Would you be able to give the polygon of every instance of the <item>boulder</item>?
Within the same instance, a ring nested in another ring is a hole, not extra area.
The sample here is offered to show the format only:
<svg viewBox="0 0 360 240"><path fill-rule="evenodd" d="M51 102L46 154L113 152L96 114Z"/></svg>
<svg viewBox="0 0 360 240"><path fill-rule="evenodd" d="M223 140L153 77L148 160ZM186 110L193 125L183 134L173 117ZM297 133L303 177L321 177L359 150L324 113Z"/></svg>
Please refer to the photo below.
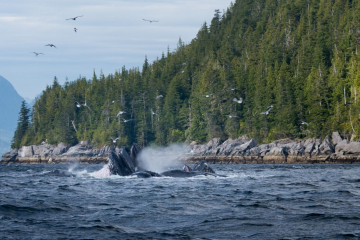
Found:
<svg viewBox="0 0 360 240"><path fill-rule="evenodd" d="M332 141L333 145L335 145L342 141L343 140L339 133L337 132L333 132L332 135Z"/></svg>
<svg viewBox="0 0 360 240"><path fill-rule="evenodd" d="M237 155L237 156L240 155L244 155L244 154L247 150L251 150L250 149L255 147L257 144L256 140L255 139L251 139L251 140L246 142L246 143L239 145L233 148L233 151L232 149L231 154L232 156Z"/></svg>
<svg viewBox="0 0 360 240"><path fill-rule="evenodd" d="M288 154L285 147L281 147L275 146L276 147L272 147L268 153L267 152L266 156L287 156Z"/></svg>
<svg viewBox="0 0 360 240"><path fill-rule="evenodd" d="M107 145L105 146L100 149L99 150L97 154L95 155L102 156L110 156L110 153L116 149L112 146L107 146ZM94 151L93 149L93 153L95 153Z"/></svg>
<svg viewBox="0 0 360 240"><path fill-rule="evenodd" d="M311 155L315 149L315 146L316 140L312 138L308 139L307 139L304 144L304 156L307 157L311 157Z"/></svg>
<svg viewBox="0 0 360 240"><path fill-rule="evenodd" d="M219 146L217 147L216 152L215 150L216 155L226 155L226 156L231 154L236 147L250 141L244 137L239 137L239 138L232 140L234 139L229 139L224 142Z"/></svg>
<svg viewBox="0 0 360 240"><path fill-rule="evenodd" d="M60 143L53 149L52 154L52 155L57 156L62 154L66 152L67 152L70 147L69 145L62 143Z"/></svg>
<svg viewBox="0 0 360 240"><path fill-rule="evenodd" d="M23 158L28 157L32 157L34 155L33 146L24 146L20 148L18 152L18 156L22 157Z"/></svg>
<svg viewBox="0 0 360 240"><path fill-rule="evenodd" d="M17 158L16 157L18 156L18 149L12 149L12 150L3 154L1 159L9 160L13 160Z"/></svg>
<svg viewBox="0 0 360 240"><path fill-rule="evenodd" d="M360 155L360 142L349 142L345 139L344 139L336 145L335 149L335 153L338 155Z"/></svg>
<svg viewBox="0 0 360 240"><path fill-rule="evenodd" d="M326 136L324 140L319 147L320 156L321 155L329 155L335 152L335 149L330 140L329 136Z"/></svg>

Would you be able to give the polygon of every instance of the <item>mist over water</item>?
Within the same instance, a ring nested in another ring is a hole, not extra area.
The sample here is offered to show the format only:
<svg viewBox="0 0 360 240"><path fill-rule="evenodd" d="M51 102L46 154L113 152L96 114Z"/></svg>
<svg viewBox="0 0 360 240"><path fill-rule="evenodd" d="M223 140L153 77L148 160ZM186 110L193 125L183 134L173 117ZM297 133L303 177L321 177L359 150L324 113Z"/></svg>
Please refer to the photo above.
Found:
<svg viewBox="0 0 360 240"><path fill-rule="evenodd" d="M183 163L178 159L183 156L190 151L189 146L185 144L173 144L166 147L148 147L143 149L140 153L138 157L139 165L143 168L147 170L152 171L159 173L167 170L175 166L181 165Z"/></svg>

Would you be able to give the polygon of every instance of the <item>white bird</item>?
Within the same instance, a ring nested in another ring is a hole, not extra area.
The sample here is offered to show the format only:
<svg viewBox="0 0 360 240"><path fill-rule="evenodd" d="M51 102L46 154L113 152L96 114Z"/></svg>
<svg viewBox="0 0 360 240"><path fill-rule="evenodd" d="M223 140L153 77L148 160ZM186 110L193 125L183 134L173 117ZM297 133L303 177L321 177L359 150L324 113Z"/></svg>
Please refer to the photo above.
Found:
<svg viewBox="0 0 360 240"><path fill-rule="evenodd" d="M159 22L159 20L150 20L142 19L145 21L149 21L150 23L155 22Z"/></svg>
<svg viewBox="0 0 360 240"><path fill-rule="evenodd" d="M127 112L123 111L120 111L117 113L117 117L122 114Z"/></svg>
<svg viewBox="0 0 360 240"><path fill-rule="evenodd" d="M151 111L152 115L159 115L157 113L153 112L152 108Z"/></svg>
<svg viewBox="0 0 360 240"><path fill-rule="evenodd" d="M65 19L68 20L75 20L80 17L83 17L83 15L79 16L78 16L71 18Z"/></svg>
<svg viewBox="0 0 360 240"><path fill-rule="evenodd" d="M125 123L133 120L134 119L129 119L127 120L123 118L120 119L124 121L122 122L126 122Z"/></svg>
<svg viewBox="0 0 360 240"><path fill-rule="evenodd" d="M233 91L238 90L237 88L231 88L229 89Z"/></svg>
<svg viewBox="0 0 360 240"><path fill-rule="evenodd" d="M236 98L235 98L231 101L234 101L240 104L243 102L243 98L238 99Z"/></svg>
<svg viewBox="0 0 360 240"><path fill-rule="evenodd" d="M306 122L302 121L301 122L302 125L305 125L309 126L310 125Z"/></svg>
<svg viewBox="0 0 360 240"><path fill-rule="evenodd" d="M232 115L225 115L223 116L228 116L230 118L238 118L238 116Z"/></svg>
<svg viewBox="0 0 360 240"><path fill-rule="evenodd" d="M37 56L36 57L40 54L45 55L43 53L31 52L33 53Z"/></svg>
<svg viewBox="0 0 360 240"><path fill-rule="evenodd" d="M81 104L76 101L76 105L79 109L81 106Z"/></svg>
<svg viewBox="0 0 360 240"><path fill-rule="evenodd" d="M85 106L91 111L90 107L86 104L86 100L85 99L85 103L82 105Z"/></svg>
<svg viewBox="0 0 360 240"><path fill-rule="evenodd" d="M157 98L156 99L163 97L163 95L159 95L155 97Z"/></svg>
<svg viewBox="0 0 360 240"><path fill-rule="evenodd" d="M213 95L214 94L209 94L205 95L200 95L203 96L207 98Z"/></svg>
<svg viewBox="0 0 360 240"><path fill-rule="evenodd" d="M53 44L48 44L44 46L56 47L55 48L57 47Z"/></svg>
<svg viewBox="0 0 360 240"><path fill-rule="evenodd" d="M114 139L111 137L110 137L115 145L116 141L120 138L118 137Z"/></svg>

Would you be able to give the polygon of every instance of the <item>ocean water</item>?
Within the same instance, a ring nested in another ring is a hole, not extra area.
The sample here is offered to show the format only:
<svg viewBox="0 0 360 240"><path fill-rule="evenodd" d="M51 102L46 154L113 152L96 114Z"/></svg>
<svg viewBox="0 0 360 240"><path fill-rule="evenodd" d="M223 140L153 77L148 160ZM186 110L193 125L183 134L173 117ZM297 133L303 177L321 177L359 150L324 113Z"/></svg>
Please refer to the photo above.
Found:
<svg viewBox="0 0 360 240"><path fill-rule="evenodd" d="M360 239L360 165L211 165L217 173L227 175L227 178L198 176L191 178L163 178L141 179L133 177L93 177L94 173L102 169L101 165L0 165L0 239Z"/></svg>

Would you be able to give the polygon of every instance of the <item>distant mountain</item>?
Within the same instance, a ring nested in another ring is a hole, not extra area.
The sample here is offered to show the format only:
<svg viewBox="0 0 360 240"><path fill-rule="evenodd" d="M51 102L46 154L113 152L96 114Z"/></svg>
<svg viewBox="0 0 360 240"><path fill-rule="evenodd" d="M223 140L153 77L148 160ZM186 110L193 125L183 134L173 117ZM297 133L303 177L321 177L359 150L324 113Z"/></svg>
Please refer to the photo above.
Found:
<svg viewBox="0 0 360 240"><path fill-rule="evenodd" d="M21 103L24 99L20 96L10 82L0 75L0 156L5 152L10 149L10 142L12 138L17 125L18 116L20 109Z"/></svg>

